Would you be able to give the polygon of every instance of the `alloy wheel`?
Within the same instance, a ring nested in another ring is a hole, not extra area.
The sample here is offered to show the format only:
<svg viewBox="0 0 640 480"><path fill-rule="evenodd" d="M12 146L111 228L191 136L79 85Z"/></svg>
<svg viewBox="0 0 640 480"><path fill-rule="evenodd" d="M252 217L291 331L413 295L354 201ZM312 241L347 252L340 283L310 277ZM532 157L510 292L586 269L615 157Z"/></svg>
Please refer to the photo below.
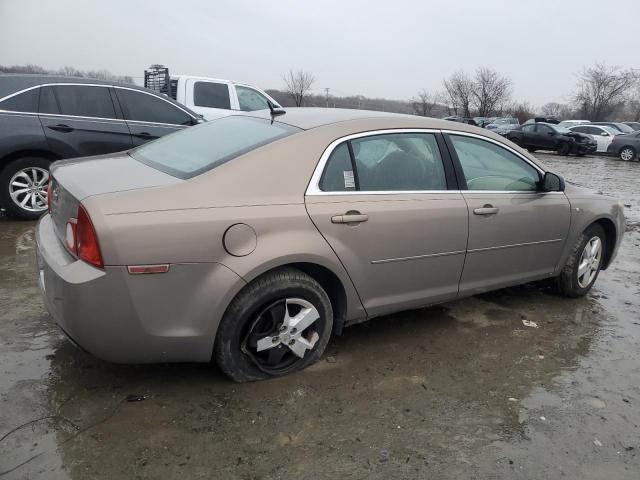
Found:
<svg viewBox="0 0 640 480"><path fill-rule="evenodd" d="M318 310L308 301L298 298L286 298L277 301L269 305L260 312L250 326L242 344L242 349L262 371L272 374L282 373L290 369L303 358L308 351L312 350L323 332L319 332L315 328L316 322L320 317Z"/></svg>
<svg viewBox="0 0 640 480"><path fill-rule="evenodd" d="M20 170L11 177L9 184L9 193L11 198L16 205L25 210L31 212L40 212L47 209L47 190L49 178L49 172L45 169L38 167L29 167Z"/></svg>
<svg viewBox="0 0 640 480"><path fill-rule="evenodd" d="M578 283L581 288L587 288L592 282L599 271L602 255L602 242L599 236L593 236L587 243L584 248L579 262L577 275L578 279Z"/></svg>
<svg viewBox="0 0 640 480"><path fill-rule="evenodd" d="M633 150L629 148L624 148L620 153L620 158L625 161L629 161L633 159L634 155L634 151Z"/></svg>

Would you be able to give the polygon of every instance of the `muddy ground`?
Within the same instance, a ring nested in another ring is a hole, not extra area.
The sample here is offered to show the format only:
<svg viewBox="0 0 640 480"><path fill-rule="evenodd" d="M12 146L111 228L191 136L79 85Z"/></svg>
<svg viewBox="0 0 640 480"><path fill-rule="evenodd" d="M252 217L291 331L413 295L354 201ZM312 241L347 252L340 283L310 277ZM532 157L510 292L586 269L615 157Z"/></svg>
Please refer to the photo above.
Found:
<svg viewBox="0 0 640 480"><path fill-rule="evenodd" d="M244 385L232 384L212 365L123 366L104 363L78 350L62 337L44 310L34 275L33 224L0 220L0 479L238 478L243 479L423 479L427 478L582 479L640 479L640 164L595 157L581 158L538 155L556 171L577 182L619 197L627 204L628 230L616 262L599 279L588 297L569 301L535 285L523 286L384 318L351 328L331 342L322 361L305 372L280 379ZM147 396L142 402L126 402L129 394ZM536 321L538 328L524 326L522 320Z"/></svg>

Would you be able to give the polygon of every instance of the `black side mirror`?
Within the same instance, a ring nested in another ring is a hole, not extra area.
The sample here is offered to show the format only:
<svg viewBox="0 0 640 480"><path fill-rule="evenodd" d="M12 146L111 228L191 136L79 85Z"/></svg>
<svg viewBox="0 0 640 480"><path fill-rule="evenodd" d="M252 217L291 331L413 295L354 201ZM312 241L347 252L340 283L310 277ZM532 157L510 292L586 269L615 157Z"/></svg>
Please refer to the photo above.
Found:
<svg viewBox="0 0 640 480"><path fill-rule="evenodd" d="M564 178L560 176L551 172L545 172L541 183L542 191L547 192L561 192L565 190L565 183Z"/></svg>

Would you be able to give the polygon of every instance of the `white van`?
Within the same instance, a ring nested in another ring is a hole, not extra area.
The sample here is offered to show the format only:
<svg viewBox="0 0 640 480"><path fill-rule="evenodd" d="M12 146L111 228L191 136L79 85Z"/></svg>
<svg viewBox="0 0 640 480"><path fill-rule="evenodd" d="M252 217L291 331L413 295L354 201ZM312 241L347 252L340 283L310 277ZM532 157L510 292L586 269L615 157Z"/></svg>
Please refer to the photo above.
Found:
<svg viewBox="0 0 640 480"><path fill-rule="evenodd" d="M235 111L251 111L269 108L268 101L277 109L281 106L264 91L254 86L227 80L204 77L181 75L168 75L168 71L166 71L167 77L161 74L149 75L145 71L145 87L167 95L209 120L226 116ZM168 76L168 88L166 80Z"/></svg>

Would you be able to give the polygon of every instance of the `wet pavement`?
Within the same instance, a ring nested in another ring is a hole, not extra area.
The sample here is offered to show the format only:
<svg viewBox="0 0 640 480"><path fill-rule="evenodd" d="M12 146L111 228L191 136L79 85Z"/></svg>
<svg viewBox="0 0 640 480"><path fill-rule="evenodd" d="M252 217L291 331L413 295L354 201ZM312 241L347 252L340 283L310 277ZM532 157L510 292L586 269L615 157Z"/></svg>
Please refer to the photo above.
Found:
<svg viewBox="0 0 640 480"><path fill-rule="evenodd" d="M231 383L212 365L123 366L104 363L76 349L61 336L44 311L34 274L33 224L0 220L0 479L227 478L250 479L330 478L353 479L495 478L500 479L640 479L640 202L640 164L599 157L562 157L540 154L540 158L566 178L622 199L627 205L628 230L616 261L600 278L587 298L564 299L537 285L521 286L425 309L385 317L345 330L344 336L332 340L322 361L304 372L275 380L242 385ZM127 395L145 396L143 401L127 402Z"/></svg>

